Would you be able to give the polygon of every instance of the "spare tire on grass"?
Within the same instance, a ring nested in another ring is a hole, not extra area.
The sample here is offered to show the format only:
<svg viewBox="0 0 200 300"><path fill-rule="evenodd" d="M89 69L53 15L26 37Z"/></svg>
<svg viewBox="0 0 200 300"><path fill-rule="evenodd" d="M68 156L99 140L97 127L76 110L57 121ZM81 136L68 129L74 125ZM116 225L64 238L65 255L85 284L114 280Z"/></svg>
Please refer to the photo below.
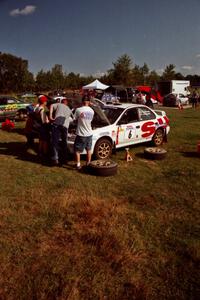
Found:
<svg viewBox="0 0 200 300"><path fill-rule="evenodd" d="M145 157L149 159L158 160L164 159L166 157L167 151L165 149L156 147L148 147L150 148L145 148L144 153Z"/></svg>
<svg viewBox="0 0 200 300"><path fill-rule="evenodd" d="M99 159L101 160L96 160L92 161L88 167L88 171L93 175L100 176L112 176L116 174L117 172L117 168L118 164L115 162L111 160L106 159L108 160Z"/></svg>

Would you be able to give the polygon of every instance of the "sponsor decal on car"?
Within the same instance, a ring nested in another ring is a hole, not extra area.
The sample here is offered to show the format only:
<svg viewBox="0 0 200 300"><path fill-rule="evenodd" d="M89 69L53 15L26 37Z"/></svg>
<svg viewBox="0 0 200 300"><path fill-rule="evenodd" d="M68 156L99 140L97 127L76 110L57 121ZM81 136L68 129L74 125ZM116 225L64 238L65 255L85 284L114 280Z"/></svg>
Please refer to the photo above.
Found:
<svg viewBox="0 0 200 300"><path fill-rule="evenodd" d="M111 135L113 136L111 137L115 137L116 133L115 130L113 130Z"/></svg>
<svg viewBox="0 0 200 300"><path fill-rule="evenodd" d="M149 122L145 122L142 126L141 129L144 133L143 132L142 137L144 137L145 138L150 136L154 134L155 132L155 123L152 121L147 121Z"/></svg>
<svg viewBox="0 0 200 300"><path fill-rule="evenodd" d="M19 106L16 104L7 104L9 105L5 105L4 110L5 111L10 111L18 109Z"/></svg>
<svg viewBox="0 0 200 300"><path fill-rule="evenodd" d="M110 135L110 132L106 131L108 132L103 132L99 134L99 136L103 136Z"/></svg>
<svg viewBox="0 0 200 300"><path fill-rule="evenodd" d="M131 125L128 125L126 128L126 130L129 130L135 128Z"/></svg>

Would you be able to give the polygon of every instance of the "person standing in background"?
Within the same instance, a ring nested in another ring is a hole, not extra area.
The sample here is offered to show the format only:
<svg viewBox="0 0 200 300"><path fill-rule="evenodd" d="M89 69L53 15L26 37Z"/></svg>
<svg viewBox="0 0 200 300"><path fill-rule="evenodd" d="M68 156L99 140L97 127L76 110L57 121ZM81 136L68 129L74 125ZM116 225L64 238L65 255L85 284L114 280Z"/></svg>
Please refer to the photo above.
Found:
<svg viewBox="0 0 200 300"><path fill-rule="evenodd" d="M52 123L52 165L56 166L57 165L61 162L65 163L67 159L66 157L67 153L67 143L68 129L72 113L69 107L68 106L68 100L67 98L63 98L61 103L55 103L50 106L50 114L49 116ZM61 150L59 155L59 144L61 141Z"/></svg>
<svg viewBox="0 0 200 300"><path fill-rule="evenodd" d="M195 89L192 94L191 100L192 104L192 108L197 108L198 98L199 97L196 89Z"/></svg>
<svg viewBox="0 0 200 300"><path fill-rule="evenodd" d="M78 170L81 169L80 159L80 155L85 149L87 153L87 161L86 163L88 166L91 161L92 136L92 130L91 123L93 119L94 115L94 111L93 110L90 106L90 97L86 95L82 97L82 107L77 108L74 115L74 119L78 121L77 125L76 134L77 134L74 145L74 149L75 153L77 168Z"/></svg>
<svg viewBox="0 0 200 300"><path fill-rule="evenodd" d="M40 125L39 129L39 155L42 159L46 160L47 158L49 147L49 120L47 116L46 111L47 97L43 95L40 95L38 98L38 103L34 111L36 118L36 119Z"/></svg>

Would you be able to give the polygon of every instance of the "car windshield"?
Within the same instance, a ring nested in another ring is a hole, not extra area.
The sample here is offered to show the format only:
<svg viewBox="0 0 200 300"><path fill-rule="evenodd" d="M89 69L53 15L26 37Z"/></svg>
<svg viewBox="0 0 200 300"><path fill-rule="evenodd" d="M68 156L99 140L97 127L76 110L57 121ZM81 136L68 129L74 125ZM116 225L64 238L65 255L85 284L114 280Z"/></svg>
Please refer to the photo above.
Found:
<svg viewBox="0 0 200 300"><path fill-rule="evenodd" d="M104 110L103 111L111 124L113 124L118 118L124 110L124 108L116 107L106 107L102 109Z"/></svg>

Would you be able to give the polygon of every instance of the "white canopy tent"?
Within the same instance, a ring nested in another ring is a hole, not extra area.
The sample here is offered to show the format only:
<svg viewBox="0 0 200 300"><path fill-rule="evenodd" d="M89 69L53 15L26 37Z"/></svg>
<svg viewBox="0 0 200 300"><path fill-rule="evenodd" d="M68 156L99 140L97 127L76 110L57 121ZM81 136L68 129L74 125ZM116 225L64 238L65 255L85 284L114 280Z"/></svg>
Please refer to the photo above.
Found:
<svg viewBox="0 0 200 300"><path fill-rule="evenodd" d="M82 87L83 89L87 89L96 90L94 89L104 90L108 88L109 86L106 85L102 83L97 79L95 80L91 83L87 85Z"/></svg>

